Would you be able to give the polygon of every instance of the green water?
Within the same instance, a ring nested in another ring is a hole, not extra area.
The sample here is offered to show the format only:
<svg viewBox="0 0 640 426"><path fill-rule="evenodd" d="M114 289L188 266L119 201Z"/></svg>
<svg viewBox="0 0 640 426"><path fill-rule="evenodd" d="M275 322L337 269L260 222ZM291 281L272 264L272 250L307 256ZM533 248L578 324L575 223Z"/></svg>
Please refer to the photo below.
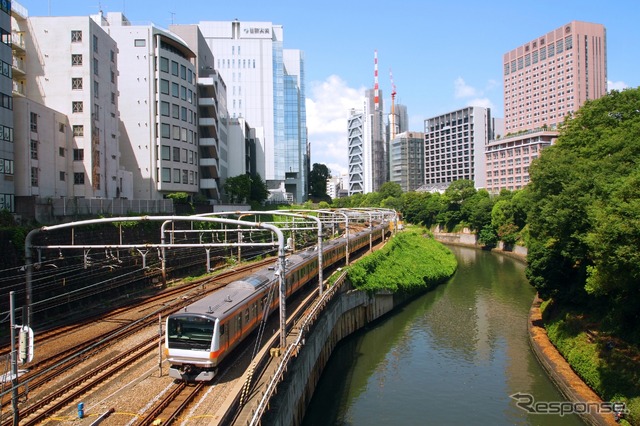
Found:
<svg viewBox="0 0 640 426"><path fill-rule="evenodd" d="M456 274L446 283L340 343L330 360L308 408L303 425L367 425L581 425L580 419L575 415L530 414L516 405L516 400L509 396L518 393L530 394L536 402L564 401L531 352L526 329L528 312L535 293L524 277L524 264L507 257L467 248L451 247L460 263Z"/></svg>

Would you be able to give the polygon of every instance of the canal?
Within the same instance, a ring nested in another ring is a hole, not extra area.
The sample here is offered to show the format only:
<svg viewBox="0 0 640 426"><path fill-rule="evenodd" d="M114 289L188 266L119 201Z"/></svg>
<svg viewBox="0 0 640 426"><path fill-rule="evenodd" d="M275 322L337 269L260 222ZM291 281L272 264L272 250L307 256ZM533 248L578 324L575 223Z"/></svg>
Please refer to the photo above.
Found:
<svg viewBox="0 0 640 426"><path fill-rule="evenodd" d="M503 425L582 425L578 416L530 414L516 405L516 400L509 396L518 393L532 395L536 402L564 400L538 363L529 346L527 330L527 317L535 292L525 279L523 263L508 257L469 248L450 246L458 260L458 270L450 280L340 343L328 363L308 408L303 426L330 425L371 426L380 425L463 425L480 424Z"/></svg>

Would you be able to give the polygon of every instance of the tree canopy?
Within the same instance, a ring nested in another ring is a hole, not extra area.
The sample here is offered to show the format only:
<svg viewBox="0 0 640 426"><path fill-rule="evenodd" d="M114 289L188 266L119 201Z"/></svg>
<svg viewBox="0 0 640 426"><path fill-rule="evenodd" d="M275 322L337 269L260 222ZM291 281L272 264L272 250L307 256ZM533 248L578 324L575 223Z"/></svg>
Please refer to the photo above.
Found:
<svg viewBox="0 0 640 426"><path fill-rule="evenodd" d="M543 298L551 297L567 300L595 300L607 304L627 320L639 321L640 284L640 192L640 89L628 89L621 92L613 91L604 97L586 102L573 117L565 121L556 144L546 149L530 168L531 182L528 189L531 194L528 221L530 236L527 276Z"/></svg>
<svg viewBox="0 0 640 426"><path fill-rule="evenodd" d="M254 205L262 204L268 197L269 193L266 184L262 179L260 175L253 175L243 174L233 177L227 178L223 186L224 191L230 203L243 203L245 202Z"/></svg>
<svg viewBox="0 0 640 426"><path fill-rule="evenodd" d="M309 179L309 197L315 201L325 201L330 202L331 200L327 193L327 179L331 177L331 173L326 165L317 163L314 163L310 172Z"/></svg>

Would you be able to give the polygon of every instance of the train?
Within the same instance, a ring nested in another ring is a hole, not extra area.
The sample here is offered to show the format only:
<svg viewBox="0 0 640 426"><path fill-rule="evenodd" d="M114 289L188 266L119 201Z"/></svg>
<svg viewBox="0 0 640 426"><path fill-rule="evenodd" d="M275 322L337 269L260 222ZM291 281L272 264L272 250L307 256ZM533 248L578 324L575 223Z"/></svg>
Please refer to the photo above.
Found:
<svg viewBox="0 0 640 426"><path fill-rule="evenodd" d="M221 362L245 339L258 327L264 315L269 315L279 307L278 270L273 267L266 266L240 280L234 281L217 291L168 316L165 325L164 355L170 365L169 376L186 382L209 381L213 379ZM348 243L345 235L323 243L323 255L322 260L323 270L336 266L345 259L347 246L350 253L354 253L369 245L371 241L376 242L386 237L392 229L387 221L350 233ZM306 249L286 256L285 267L286 297L288 298L309 282L318 276L318 263L317 246Z"/></svg>

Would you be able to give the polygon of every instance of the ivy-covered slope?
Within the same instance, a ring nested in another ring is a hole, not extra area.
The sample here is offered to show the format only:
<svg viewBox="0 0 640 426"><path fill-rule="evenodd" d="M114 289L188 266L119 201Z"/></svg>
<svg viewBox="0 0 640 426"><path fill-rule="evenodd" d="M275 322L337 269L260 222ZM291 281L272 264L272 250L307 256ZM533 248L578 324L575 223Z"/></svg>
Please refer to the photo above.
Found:
<svg viewBox="0 0 640 426"><path fill-rule="evenodd" d="M457 267L457 262L452 252L442 244L436 241L421 228L413 228L396 235L389 241L385 247L361 259L348 270L348 278L356 289L370 291L386 290L394 292L410 292L431 287L436 285L453 275Z"/></svg>

